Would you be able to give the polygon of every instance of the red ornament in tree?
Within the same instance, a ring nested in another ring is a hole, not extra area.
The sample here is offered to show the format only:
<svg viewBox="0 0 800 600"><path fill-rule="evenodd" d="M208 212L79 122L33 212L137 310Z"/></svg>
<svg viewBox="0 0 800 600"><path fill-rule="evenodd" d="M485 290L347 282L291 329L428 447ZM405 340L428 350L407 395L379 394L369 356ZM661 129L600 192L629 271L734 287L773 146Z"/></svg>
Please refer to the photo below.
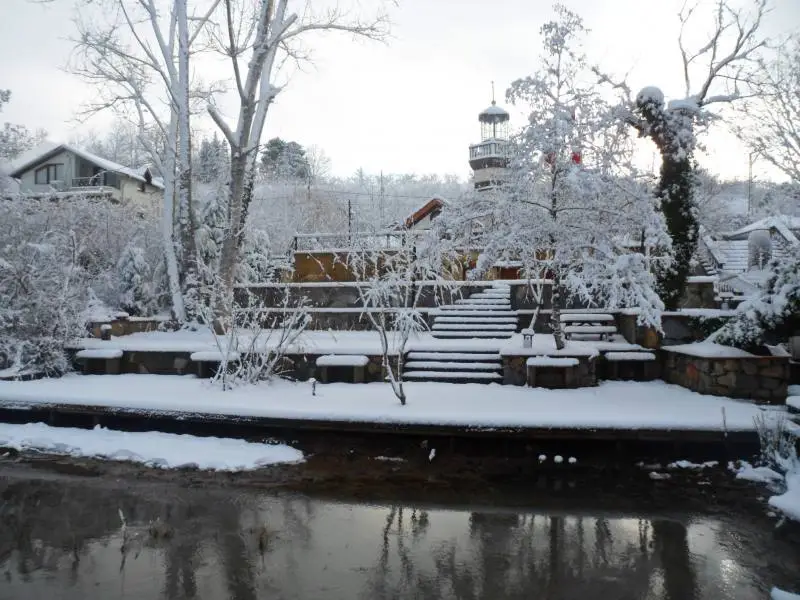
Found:
<svg viewBox="0 0 800 600"><path fill-rule="evenodd" d="M573 151L571 155L571 159L572 163L579 165L581 164L582 160L581 153L578 151Z"/></svg>

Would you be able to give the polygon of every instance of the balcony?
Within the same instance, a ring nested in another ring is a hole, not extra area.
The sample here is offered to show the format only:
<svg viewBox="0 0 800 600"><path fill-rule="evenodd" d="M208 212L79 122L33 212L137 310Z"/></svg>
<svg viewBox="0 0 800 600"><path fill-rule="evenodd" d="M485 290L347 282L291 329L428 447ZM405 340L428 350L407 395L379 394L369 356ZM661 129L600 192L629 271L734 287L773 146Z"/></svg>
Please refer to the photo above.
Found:
<svg viewBox="0 0 800 600"><path fill-rule="evenodd" d="M508 144L503 141L496 141L487 141L479 144L471 145L469 149L469 156L470 160L489 158L495 158L506 159L510 157L510 150Z"/></svg>

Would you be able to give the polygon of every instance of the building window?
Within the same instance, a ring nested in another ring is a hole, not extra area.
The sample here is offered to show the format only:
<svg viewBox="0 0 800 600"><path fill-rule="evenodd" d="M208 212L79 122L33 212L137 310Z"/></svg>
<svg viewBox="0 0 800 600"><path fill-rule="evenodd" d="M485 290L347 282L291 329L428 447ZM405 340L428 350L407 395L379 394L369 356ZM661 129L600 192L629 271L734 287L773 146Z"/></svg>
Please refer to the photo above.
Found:
<svg viewBox="0 0 800 600"><path fill-rule="evenodd" d="M63 181L64 168L64 164L49 164L39 168L35 172L35 184L40 185L45 185L53 183L57 181Z"/></svg>

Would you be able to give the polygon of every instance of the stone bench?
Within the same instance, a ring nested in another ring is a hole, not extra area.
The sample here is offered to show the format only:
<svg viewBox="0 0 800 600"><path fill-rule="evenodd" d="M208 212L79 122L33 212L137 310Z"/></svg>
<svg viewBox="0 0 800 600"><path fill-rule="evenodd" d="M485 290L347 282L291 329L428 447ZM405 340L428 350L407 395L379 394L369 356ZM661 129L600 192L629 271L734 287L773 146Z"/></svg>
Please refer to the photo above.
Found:
<svg viewBox="0 0 800 600"><path fill-rule="evenodd" d="M209 378L214 376L217 372L221 364L227 360L227 364L238 364L241 358L239 352L232 351L225 354L219 351L200 351L190 354L190 361L195 364L197 378Z"/></svg>
<svg viewBox="0 0 800 600"><path fill-rule="evenodd" d="M369 362L369 358L365 355L354 355L331 354L319 356L316 360L317 378L320 383L329 383L337 379L354 383L363 383L365 380L365 369ZM346 372L350 377L343 376Z"/></svg>
<svg viewBox="0 0 800 600"><path fill-rule="evenodd" d="M123 350L116 348L94 348L80 350L75 355L75 360L81 364L81 369L84 374L99 374L118 375L121 371L121 359L123 355Z"/></svg>
<svg viewBox="0 0 800 600"><path fill-rule="evenodd" d="M569 340L574 334L585 335L597 335L601 340L605 340L612 334L617 332L616 326L602 325L566 325L563 329L565 337Z"/></svg>
<svg viewBox="0 0 800 600"><path fill-rule="evenodd" d="M535 356L527 359L526 363L527 373L527 383L528 387L565 388L573 388L580 387L579 380L580 359L573 357L563 357Z"/></svg>
<svg viewBox="0 0 800 600"><path fill-rule="evenodd" d="M605 371L606 379L613 380L651 381L660 378L660 365L654 352L640 351L613 352L605 352L603 357L606 362L606 367Z"/></svg>

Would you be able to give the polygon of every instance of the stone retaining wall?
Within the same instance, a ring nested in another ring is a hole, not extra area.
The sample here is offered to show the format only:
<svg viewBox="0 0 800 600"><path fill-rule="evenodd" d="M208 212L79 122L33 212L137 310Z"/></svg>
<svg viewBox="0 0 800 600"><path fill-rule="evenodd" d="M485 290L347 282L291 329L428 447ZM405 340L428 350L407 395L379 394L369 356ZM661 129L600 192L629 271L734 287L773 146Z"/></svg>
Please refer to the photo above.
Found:
<svg viewBox="0 0 800 600"><path fill-rule="evenodd" d="M503 372L503 384L522 386L527 385L528 379L528 368L526 364L529 355L515 355L513 356L502 356ZM571 367L574 371L572 375L572 381L575 387L588 387L597 385L596 356L570 356L559 354L559 358L575 358L579 360L578 367ZM542 378L538 385L547 387L547 378Z"/></svg>
<svg viewBox="0 0 800 600"><path fill-rule="evenodd" d="M750 399L762 404L783 404L787 396L787 388L790 377L790 365L788 357L768 357L716 358L698 357L662 349L662 378L667 382L677 384L700 393L737 398Z"/></svg>
<svg viewBox="0 0 800 600"><path fill-rule="evenodd" d="M120 373L172 375L197 374L197 364L190 360L191 352L153 351L124 351L119 361ZM289 354L284 357L284 362L279 370L284 376L303 381L313 377L317 378L316 367L316 360L320 354ZM379 382L384 380L383 368L382 364L383 359L382 355L369 356L370 361L365 368L365 382ZM74 358L77 350L70 350L71 358L76 369L80 370L80 366ZM390 363L394 369L397 364L397 357L390 357Z"/></svg>

